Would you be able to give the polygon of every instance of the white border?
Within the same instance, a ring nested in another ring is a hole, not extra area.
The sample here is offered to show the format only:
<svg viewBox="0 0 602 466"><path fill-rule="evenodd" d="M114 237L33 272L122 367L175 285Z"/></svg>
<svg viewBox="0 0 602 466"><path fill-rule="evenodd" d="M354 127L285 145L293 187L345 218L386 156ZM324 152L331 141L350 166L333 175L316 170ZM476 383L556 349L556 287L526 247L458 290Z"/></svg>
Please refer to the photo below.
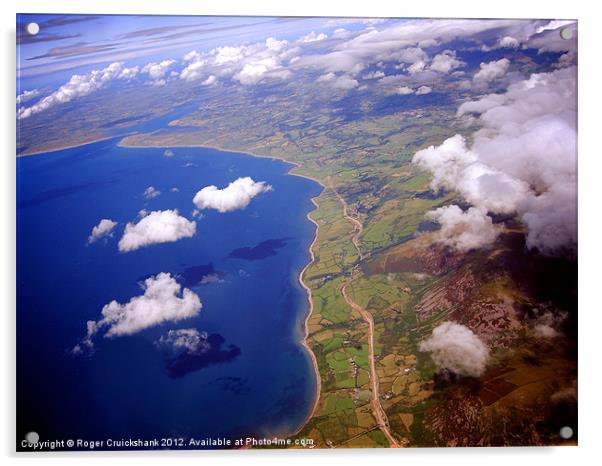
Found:
<svg viewBox="0 0 602 466"><path fill-rule="evenodd" d="M302 0L293 3L282 0L220 0L215 2L184 0L89 0L85 2L70 0L23 0L17 1L4 0L0 6L4 57L3 70L0 74L5 105L4 111L0 113L3 146L1 174L2 197L0 203L2 224L0 246L0 292L4 305L0 308L2 315L2 364L0 441L7 463L29 464L42 458L52 464L105 462L122 457L131 464L161 464L174 460L204 464L232 464L243 462L253 465L276 464L326 464L336 462L376 462L387 465L437 461L446 465L460 464L501 465L541 462L552 465L592 464L600 451L600 368L598 343L600 339L602 300L599 269L602 264L600 252L602 165L602 154L599 147L601 101L597 83L600 79L600 55L596 45L602 43L598 25L600 18L593 2L504 0L499 2L459 0L435 1L371 0L353 3L348 0ZM15 362L15 130L14 106L15 86L15 16L16 12L57 13L244 15L411 17L536 18L579 19L579 196L580 231L579 298L580 394L579 447L553 448L455 449L315 451L171 452L119 453L85 453L30 455L13 453L15 442L14 426Z"/></svg>

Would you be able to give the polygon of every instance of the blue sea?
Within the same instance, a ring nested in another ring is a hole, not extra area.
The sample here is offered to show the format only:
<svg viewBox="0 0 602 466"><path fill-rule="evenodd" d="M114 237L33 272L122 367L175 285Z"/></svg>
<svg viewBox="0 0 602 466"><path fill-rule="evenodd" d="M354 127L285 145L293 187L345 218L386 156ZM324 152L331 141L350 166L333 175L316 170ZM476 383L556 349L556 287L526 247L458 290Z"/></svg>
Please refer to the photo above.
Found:
<svg viewBox="0 0 602 466"><path fill-rule="evenodd" d="M298 282L299 273L310 260L308 249L316 228L305 216L314 208L309 199L319 194L321 187L311 180L287 174L292 165L280 161L199 148L174 148L174 157L164 157L164 149L135 149L118 147L118 138L51 153L17 159L17 439L34 430L43 439L104 439L207 438L284 435L302 427L315 401L316 382L311 357L301 344L308 307L307 295ZM86 334L86 321L100 319L102 307L114 299L123 304L143 292L140 285L145 278L166 271L200 296L203 307L198 317L153 327L132 335L110 338L97 337L93 354L75 355L70 351ZM137 221L139 210L179 209L180 214L192 220L194 193L208 185L223 187L241 176L270 184L274 190L256 196L245 209L226 213L204 209L194 237L120 253L116 247L126 223ZM172 354L154 343L169 330L193 328L208 335L212 350L202 358L188 358ZM113 237L87 245L91 229L104 217L119 222ZM151 185L162 194L147 200L142 192Z"/></svg>

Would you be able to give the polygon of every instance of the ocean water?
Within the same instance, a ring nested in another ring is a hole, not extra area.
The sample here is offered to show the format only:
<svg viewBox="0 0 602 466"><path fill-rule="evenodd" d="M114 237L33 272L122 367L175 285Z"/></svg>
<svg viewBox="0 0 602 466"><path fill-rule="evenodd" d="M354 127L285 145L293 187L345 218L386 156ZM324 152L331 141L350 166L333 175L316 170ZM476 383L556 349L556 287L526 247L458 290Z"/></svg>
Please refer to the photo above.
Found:
<svg viewBox="0 0 602 466"><path fill-rule="evenodd" d="M163 157L163 149L131 149L118 147L115 139L71 149L17 159L17 442L29 431L37 431L43 439L161 438L166 437L205 438L282 435L298 429L309 414L315 398L316 381L310 356L300 343L308 307L306 293L298 282L299 273L309 260L308 249L316 228L305 216L314 208L309 199L321 191L317 182L286 174L292 165L279 161L198 148L176 148L174 157ZM141 293L140 281L159 272L168 272L198 294L204 306L198 317L154 327L127 337L97 338L93 355L74 355L69 351L86 333L86 320L99 320L102 307L114 299L123 304ZM271 184L274 190L257 196L246 209L223 214L205 209L194 237L120 253L116 247L126 222L136 221L139 210L179 209L180 214L192 219L194 193L211 183L223 187L242 175ZM207 333L212 350L197 358L175 355L154 343L169 330L191 328ZM119 222L114 237L87 246L88 234L103 217ZM162 195L146 200L142 192L153 185Z"/></svg>

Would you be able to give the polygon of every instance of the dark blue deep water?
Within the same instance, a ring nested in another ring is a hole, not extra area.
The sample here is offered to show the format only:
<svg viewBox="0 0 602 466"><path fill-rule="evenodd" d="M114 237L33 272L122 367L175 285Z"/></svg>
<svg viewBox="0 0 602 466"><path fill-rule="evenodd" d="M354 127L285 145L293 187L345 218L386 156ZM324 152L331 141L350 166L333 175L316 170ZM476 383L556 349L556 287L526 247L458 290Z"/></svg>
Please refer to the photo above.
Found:
<svg viewBox="0 0 602 466"><path fill-rule="evenodd" d="M174 157L163 157L163 149L125 149L110 140L72 149L18 159L17 342L17 439L34 430L44 439L82 439L182 437L186 438L264 436L290 433L302 425L314 401L316 382L310 357L300 343L307 309L307 296L298 283L298 274L309 260L308 250L315 228L305 217L313 207L309 199L321 190L313 181L287 174L291 166L283 162L208 149L178 148ZM198 294L204 306L198 317L174 323L168 323L128 336L110 338L96 337L96 350L92 355L74 356L68 351L85 335L86 320L99 320L102 307L114 299L123 304L141 293L140 280L167 271ZM139 210L177 209L191 220L193 194L211 183L223 187L242 175L271 184L274 190L254 198L246 209L225 213L205 209L194 237L120 253L116 246L127 221L136 221ZM209 335L211 351L198 358L178 358L153 343L170 329L194 328ZM88 234L103 217L119 222L113 238L87 245ZM141 194L151 184L162 193L149 201Z"/></svg>

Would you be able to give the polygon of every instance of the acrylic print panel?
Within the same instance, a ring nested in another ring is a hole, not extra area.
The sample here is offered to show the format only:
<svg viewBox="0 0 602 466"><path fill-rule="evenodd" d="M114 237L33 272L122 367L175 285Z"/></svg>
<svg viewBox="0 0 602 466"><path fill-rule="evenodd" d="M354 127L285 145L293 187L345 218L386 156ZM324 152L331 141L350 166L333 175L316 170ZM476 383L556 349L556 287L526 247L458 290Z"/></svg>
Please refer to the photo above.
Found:
<svg viewBox="0 0 602 466"><path fill-rule="evenodd" d="M17 442L18 451L75 450L293 448L362 448L565 445L577 443L577 240L576 127L577 23L566 19L511 20L25 15L17 16Z"/></svg>

